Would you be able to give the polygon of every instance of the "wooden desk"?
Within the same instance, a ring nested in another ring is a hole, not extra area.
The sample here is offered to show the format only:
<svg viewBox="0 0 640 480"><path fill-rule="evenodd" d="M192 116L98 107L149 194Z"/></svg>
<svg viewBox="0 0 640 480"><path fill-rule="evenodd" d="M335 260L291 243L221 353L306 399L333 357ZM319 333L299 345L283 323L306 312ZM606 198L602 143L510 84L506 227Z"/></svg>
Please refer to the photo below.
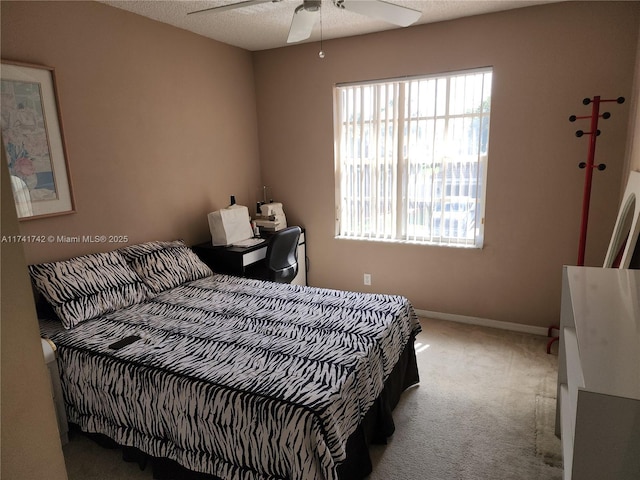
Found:
<svg viewBox="0 0 640 480"><path fill-rule="evenodd" d="M235 247L231 246L227 247L214 246L209 242L198 244L191 247L201 260L211 268L215 273L223 273L236 276L247 276L253 266L260 262L265 258L268 244L268 237L263 243L249 247ZM301 285L307 285L306 273L307 267L305 233L303 229L298 246L298 273L291 283Z"/></svg>
<svg viewBox="0 0 640 480"><path fill-rule="evenodd" d="M259 262L265 258L268 242L266 239L263 243L249 247L235 247L231 246L227 247L213 246L210 242L194 245L192 249L204 263L217 273L223 273L238 276L245 276L247 272L247 268L254 264Z"/></svg>

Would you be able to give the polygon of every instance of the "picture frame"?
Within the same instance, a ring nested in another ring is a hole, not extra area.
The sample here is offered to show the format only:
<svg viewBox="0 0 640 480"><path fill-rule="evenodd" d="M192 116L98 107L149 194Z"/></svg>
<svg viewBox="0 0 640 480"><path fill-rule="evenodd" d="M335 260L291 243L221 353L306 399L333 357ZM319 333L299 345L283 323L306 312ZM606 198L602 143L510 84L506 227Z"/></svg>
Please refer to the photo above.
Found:
<svg viewBox="0 0 640 480"><path fill-rule="evenodd" d="M16 208L19 220L29 220L58 215L75 213L75 206L55 77L55 70L51 67L18 62L1 59L0 64L0 104L2 144L5 151L9 169Z"/></svg>

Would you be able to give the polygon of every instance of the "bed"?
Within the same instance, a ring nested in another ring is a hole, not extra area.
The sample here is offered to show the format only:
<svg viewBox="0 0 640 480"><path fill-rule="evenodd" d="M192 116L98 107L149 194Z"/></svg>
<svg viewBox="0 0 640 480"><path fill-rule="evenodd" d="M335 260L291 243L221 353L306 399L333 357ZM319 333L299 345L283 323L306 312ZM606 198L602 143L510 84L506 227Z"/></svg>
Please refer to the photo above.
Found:
<svg viewBox="0 0 640 480"><path fill-rule="evenodd" d="M419 382L413 342L421 327L409 301L402 296L360 293L267 282L212 273L182 241L137 244L112 251L29 267L35 287L56 315L41 319L41 333L56 344L65 408L69 421L85 432L102 435L155 461L166 460L188 471L222 479L351 480L364 477L372 470L367 445L385 440L394 430L391 412L403 390ZM118 348L117 341L134 336L131 342Z"/></svg>

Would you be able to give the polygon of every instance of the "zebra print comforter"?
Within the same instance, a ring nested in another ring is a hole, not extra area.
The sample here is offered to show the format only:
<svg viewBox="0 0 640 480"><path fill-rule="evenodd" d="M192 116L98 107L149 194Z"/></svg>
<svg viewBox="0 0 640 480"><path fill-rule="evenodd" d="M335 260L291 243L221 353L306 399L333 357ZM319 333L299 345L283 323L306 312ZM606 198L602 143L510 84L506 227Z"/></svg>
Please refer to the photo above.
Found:
<svg viewBox="0 0 640 480"><path fill-rule="evenodd" d="M69 421L77 424L85 431L105 434L122 445L134 446L153 456L173 459L187 468L231 480L250 479L337 479L336 466L346 457L346 442L378 395L409 339L421 329L409 300L399 296L360 293L278 284L222 275L215 275L174 287L147 301L85 322L71 330L48 332L58 349L64 397ZM130 335L138 335L141 339L117 351L107 347L115 341Z"/></svg>

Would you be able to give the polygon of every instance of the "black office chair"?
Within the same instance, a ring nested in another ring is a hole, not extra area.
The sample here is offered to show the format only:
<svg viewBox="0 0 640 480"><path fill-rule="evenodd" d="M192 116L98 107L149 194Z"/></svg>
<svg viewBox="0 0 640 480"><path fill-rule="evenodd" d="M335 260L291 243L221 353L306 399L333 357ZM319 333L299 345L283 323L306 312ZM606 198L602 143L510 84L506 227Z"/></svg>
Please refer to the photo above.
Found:
<svg viewBox="0 0 640 480"><path fill-rule="evenodd" d="M290 283L294 279L298 272L298 244L301 233L301 228L297 226L292 226L276 232L269 240L263 269L260 273L254 277L279 283Z"/></svg>

